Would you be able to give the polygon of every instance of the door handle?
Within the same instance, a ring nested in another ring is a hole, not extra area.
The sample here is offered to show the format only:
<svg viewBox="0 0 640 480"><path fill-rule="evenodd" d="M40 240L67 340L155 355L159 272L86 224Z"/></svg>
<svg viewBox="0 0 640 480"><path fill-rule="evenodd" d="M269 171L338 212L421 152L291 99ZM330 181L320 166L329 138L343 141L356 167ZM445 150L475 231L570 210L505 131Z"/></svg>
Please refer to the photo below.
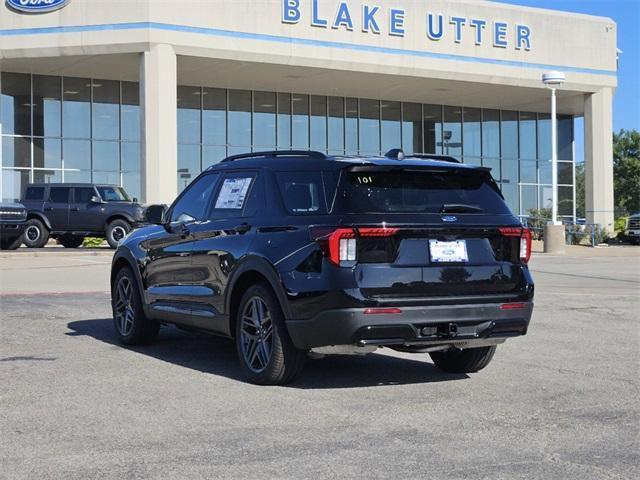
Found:
<svg viewBox="0 0 640 480"><path fill-rule="evenodd" d="M47 211L53 211L53 208L51 207L45 207L44 210Z"/></svg>
<svg viewBox="0 0 640 480"><path fill-rule="evenodd" d="M75 208L71 208L71 211L77 212L81 210L77 207L73 207Z"/></svg>
<svg viewBox="0 0 640 480"><path fill-rule="evenodd" d="M233 230L235 233L242 234L246 233L251 229L251 225L250 225L247 223L243 223L233 228Z"/></svg>

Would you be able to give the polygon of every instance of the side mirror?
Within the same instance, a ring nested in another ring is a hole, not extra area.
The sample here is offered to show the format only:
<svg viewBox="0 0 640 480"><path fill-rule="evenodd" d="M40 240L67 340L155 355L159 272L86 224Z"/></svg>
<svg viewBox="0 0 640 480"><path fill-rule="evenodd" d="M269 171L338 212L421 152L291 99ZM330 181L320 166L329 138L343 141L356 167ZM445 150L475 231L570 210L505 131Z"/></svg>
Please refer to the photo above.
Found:
<svg viewBox="0 0 640 480"><path fill-rule="evenodd" d="M133 197L132 202L134 203L138 203L138 199L137 197Z"/></svg>
<svg viewBox="0 0 640 480"><path fill-rule="evenodd" d="M93 196L92 196L90 200L92 203L96 203L98 204L103 203L103 202L100 197L99 197L96 195Z"/></svg>
<svg viewBox="0 0 640 480"><path fill-rule="evenodd" d="M164 219L165 213L167 209L166 205L155 204L157 205L151 205L146 208L145 214L145 218L148 223L153 224L160 225L164 223Z"/></svg>

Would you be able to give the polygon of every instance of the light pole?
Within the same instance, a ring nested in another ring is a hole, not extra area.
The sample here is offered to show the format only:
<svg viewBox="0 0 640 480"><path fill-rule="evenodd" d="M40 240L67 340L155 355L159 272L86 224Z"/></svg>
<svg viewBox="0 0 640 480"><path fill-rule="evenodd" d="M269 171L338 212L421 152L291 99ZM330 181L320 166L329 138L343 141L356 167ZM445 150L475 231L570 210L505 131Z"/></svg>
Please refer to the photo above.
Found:
<svg viewBox="0 0 640 480"><path fill-rule="evenodd" d="M542 74L542 81L551 91L551 148L552 156L551 160L552 166L552 216L551 223L554 225L560 225L557 218L558 212L558 192L557 169L557 126L556 103L556 88L563 84L565 80L565 73L557 71L549 71Z"/></svg>

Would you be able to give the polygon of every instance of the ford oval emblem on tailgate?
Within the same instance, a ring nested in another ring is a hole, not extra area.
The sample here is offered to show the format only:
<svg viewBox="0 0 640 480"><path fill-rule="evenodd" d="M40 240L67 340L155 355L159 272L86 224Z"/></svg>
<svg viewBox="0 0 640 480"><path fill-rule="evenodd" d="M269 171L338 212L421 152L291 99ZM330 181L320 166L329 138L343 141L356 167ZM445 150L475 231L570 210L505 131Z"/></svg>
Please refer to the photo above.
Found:
<svg viewBox="0 0 640 480"><path fill-rule="evenodd" d="M29 13L44 13L53 11L63 7L71 0L6 0L7 5L16 10Z"/></svg>
<svg viewBox="0 0 640 480"><path fill-rule="evenodd" d="M459 219L455 216L442 216L441 219L444 222L455 222Z"/></svg>

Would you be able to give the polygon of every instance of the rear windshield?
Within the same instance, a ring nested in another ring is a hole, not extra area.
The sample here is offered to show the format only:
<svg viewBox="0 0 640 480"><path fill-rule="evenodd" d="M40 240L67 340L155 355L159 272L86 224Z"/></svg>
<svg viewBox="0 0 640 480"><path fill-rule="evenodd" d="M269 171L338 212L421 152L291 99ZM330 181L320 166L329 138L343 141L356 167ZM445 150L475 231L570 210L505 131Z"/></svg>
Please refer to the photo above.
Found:
<svg viewBox="0 0 640 480"><path fill-rule="evenodd" d="M493 181L487 176L474 171L454 169L448 171L384 171L366 170L355 172L343 171L338 186L336 198L336 210L352 213L448 213L509 214L510 212Z"/></svg>

